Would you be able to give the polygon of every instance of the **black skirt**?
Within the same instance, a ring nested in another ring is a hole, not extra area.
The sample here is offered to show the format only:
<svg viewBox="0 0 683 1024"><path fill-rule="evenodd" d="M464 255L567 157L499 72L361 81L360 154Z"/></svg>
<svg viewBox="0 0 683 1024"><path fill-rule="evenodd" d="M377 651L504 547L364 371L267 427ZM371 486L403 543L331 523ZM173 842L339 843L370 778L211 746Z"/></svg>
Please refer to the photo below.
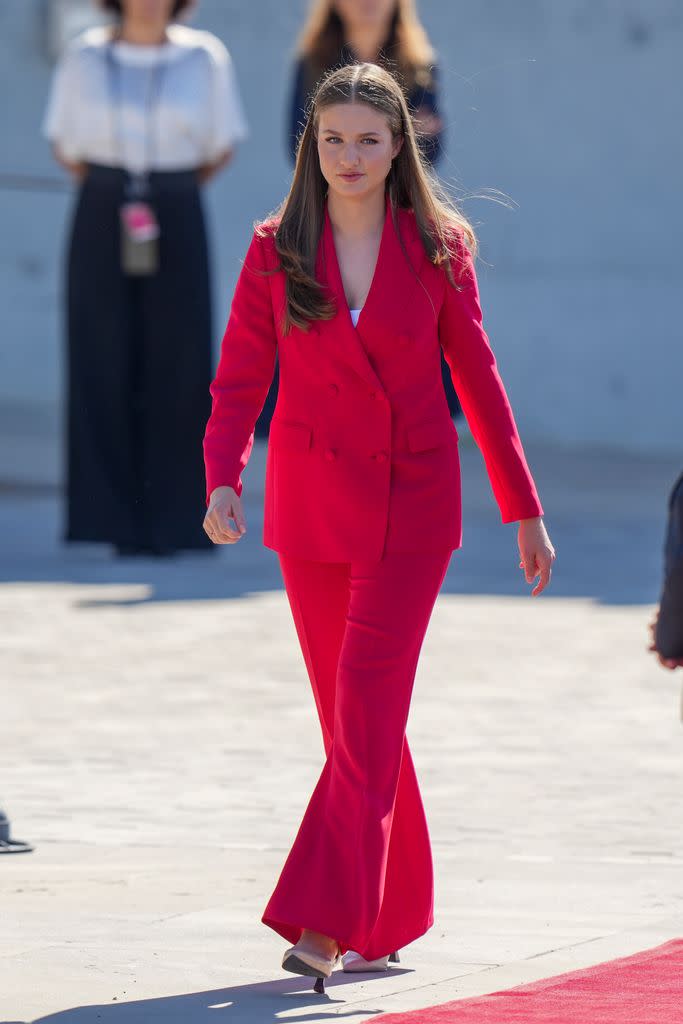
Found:
<svg viewBox="0 0 683 1024"><path fill-rule="evenodd" d="M202 440L210 410L211 354L211 306L207 238L198 183L194 171L152 173L152 200L161 229L159 272L149 277L132 277L121 272L119 209L124 197L125 171L91 165L78 195L69 248L67 302L67 509L65 535L66 541L108 542L117 546L165 553L183 549L208 549L211 545L202 528L205 491Z"/></svg>

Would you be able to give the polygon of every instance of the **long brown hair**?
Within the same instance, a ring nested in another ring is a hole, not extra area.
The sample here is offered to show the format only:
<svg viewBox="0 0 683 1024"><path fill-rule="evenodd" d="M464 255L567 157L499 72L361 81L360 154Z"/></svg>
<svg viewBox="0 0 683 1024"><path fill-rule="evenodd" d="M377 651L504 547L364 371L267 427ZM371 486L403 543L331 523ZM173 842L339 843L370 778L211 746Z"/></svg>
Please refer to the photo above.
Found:
<svg viewBox="0 0 683 1024"><path fill-rule="evenodd" d="M388 36L376 62L393 73L408 93L417 85L424 86L431 84L431 68L435 59L435 54L426 32L418 16L414 0L396 0L390 23ZM344 24L334 5L334 0L313 0L308 16L300 35L297 48L299 55L306 58L309 65L309 87L313 87L320 77L339 64L341 51L346 42Z"/></svg>
<svg viewBox="0 0 683 1024"><path fill-rule="evenodd" d="M341 103L363 103L385 116L394 139L401 137L404 142L393 162L385 184L395 228L399 231L397 212L399 208L412 210L426 252L433 265L444 265L450 283L457 288L450 260L457 255L457 238L461 239L474 254L477 250L474 230L427 167L419 151L412 122L401 87L391 74L375 64L365 63L344 66L329 73L321 82L313 98L298 149L293 179L288 195L272 218L256 229L262 234L273 233L281 269L286 273L286 306L283 323L285 333L293 325L305 329L312 320L333 318L336 310L315 278L315 260L323 228L327 183L320 168L317 141L319 115L324 108Z"/></svg>

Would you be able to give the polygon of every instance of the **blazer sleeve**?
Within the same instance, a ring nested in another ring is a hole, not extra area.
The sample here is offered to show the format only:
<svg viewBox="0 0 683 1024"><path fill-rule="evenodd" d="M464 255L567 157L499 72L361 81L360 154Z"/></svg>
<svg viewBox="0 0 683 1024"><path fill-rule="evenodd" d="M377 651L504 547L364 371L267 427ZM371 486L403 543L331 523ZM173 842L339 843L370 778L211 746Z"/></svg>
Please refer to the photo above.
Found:
<svg viewBox="0 0 683 1024"><path fill-rule="evenodd" d="M242 491L241 474L247 463L253 447L255 424L265 402L274 371L277 341L268 275L262 272L267 268L262 239L255 233L249 246L235 289L216 374L210 387L212 410L206 429L203 443L207 491L207 504L213 490L220 486L232 486L239 496Z"/></svg>
<svg viewBox="0 0 683 1024"><path fill-rule="evenodd" d="M439 315L439 338L459 400L475 440L483 455L491 485L504 523L543 515L543 510L527 463L510 404L486 333L483 326L478 286L472 256L462 240L457 239L458 255L452 261L454 277L461 290L457 291L446 277L444 297Z"/></svg>

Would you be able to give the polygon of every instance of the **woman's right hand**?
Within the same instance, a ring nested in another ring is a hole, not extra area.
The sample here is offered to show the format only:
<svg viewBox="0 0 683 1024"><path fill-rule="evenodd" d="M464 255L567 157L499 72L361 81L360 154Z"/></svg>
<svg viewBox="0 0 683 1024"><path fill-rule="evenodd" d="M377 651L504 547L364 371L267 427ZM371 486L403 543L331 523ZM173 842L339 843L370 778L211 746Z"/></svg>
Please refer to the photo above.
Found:
<svg viewBox="0 0 683 1024"><path fill-rule="evenodd" d="M221 486L212 491L203 525L205 531L214 544L235 544L246 531L246 524L242 508L241 500L234 489L228 486ZM236 529L230 525L230 519L234 520Z"/></svg>

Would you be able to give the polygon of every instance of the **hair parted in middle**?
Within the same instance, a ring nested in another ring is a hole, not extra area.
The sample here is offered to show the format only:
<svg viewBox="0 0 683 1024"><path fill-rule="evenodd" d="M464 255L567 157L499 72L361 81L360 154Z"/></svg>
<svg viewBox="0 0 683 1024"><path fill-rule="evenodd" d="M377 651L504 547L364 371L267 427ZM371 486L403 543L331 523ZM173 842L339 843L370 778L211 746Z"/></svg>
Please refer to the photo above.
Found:
<svg viewBox="0 0 683 1024"><path fill-rule="evenodd" d="M283 323L284 332L293 326L306 329L311 320L333 318L336 310L315 278L315 260L324 224L324 212L328 186L320 167L317 145L318 124L321 110L337 104L363 103L384 116L394 139L403 138L403 143L393 161L385 183L395 228L399 234L397 212L399 208L412 210L427 256L433 264L443 267L452 286L457 288L450 262L458 257L458 239L475 255L476 237L472 227L430 170L419 150L413 124L402 89L390 73L376 64L360 63L334 69L322 79L311 101L305 125L299 141L294 173L289 193L270 220L275 229L266 222L256 228L259 234L274 234L275 246L280 258L280 267L286 274L286 306Z"/></svg>

